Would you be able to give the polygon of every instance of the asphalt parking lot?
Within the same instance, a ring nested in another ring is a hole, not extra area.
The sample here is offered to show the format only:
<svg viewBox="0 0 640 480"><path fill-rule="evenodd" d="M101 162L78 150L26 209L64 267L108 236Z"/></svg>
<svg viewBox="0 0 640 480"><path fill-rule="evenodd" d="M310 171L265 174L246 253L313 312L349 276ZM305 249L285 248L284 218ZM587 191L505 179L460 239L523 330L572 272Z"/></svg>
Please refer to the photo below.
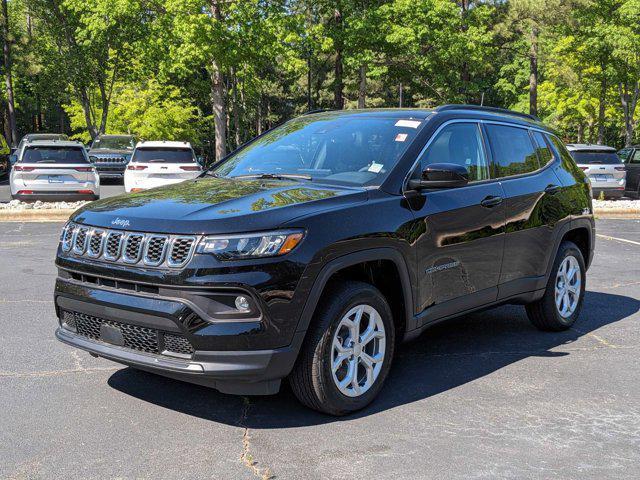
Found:
<svg viewBox="0 0 640 480"><path fill-rule="evenodd" d="M0 478L94 478L331 479L390 478L505 479L638 479L640 474L640 220L599 220L597 253L587 281L588 290L581 318L573 329L558 334L537 332L527 321L522 307L507 306L467 316L433 328L416 341L401 347L385 388L375 403L356 415L338 419L317 414L299 405L288 388L271 397L236 397L127 368L67 347L55 340L52 292L55 275L53 260L61 223L0 223L0 400Z"/></svg>
<svg viewBox="0 0 640 480"><path fill-rule="evenodd" d="M124 193L124 187L121 180L103 180L101 183L101 188L100 190L101 198L106 198L118 195ZM11 193L8 176L0 179L0 202L9 202L11 199Z"/></svg>

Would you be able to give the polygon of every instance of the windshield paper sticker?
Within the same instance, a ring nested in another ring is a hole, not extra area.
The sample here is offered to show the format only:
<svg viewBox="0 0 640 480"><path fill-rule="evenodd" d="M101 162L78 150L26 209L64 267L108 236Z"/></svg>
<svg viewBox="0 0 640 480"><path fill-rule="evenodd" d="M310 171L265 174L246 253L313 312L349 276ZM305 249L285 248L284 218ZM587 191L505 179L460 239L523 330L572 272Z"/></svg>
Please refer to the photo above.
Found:
<svg viewBox="0 0 640 480"><path fill-rule="evenodd" d="M421 121L409 120L398 120L395 125L397 127L405 127L417 129L421 124Z"/></svg>
<svg viewBox="0 0 640 480"><path fill-rule="evenodd" d="M404 133L400 133L396 135L395 140L397 142L403 142L407 140L408 134Z"/></svg>
<svg viewBox="0 0 640 480"><path fill-rule="evenodd" d="M382 169L383 168L383 164L379 164L374 162L369 166L368 171L374 173L379 173Z"/></svg>

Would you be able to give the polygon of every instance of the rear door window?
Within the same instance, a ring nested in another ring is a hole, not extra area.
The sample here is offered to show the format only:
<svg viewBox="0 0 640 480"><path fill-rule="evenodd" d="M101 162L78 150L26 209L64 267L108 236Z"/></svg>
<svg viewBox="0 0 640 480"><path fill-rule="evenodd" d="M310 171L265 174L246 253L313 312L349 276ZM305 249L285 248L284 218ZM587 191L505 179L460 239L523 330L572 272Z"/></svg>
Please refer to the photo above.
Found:
<svg viewBox="0 0 640 480"><path fill-rule="evenodd" d="M623 163L615 151L584 151L574 151L570 152L577 164L587 165L588 164L597 164L610 165Z"/></svg>
<svg viewBox="0 0 640 480"><path fill-rule="evenodd" d="M187 149L169 148L138 148L135 152L131 161L133 162L146 163L195 163L195 159L192 151Z"/></svg>
<svg viewBox="0 0 640 480"><path fill-rule="evenodd" d="M20 163L37 164L71 164L88 163L83 151L81 148L71 147L37 147L26 147Z"/></svg>
<svg viewBox="0 0 640 480"><path fill-rule="evenodd" d="M630 163L636 164L640 164L640 149L637 149L633 154L630 160Z"/></svg>
<svg viewBox="0 0 640 480"><path fill-rule="evenodd" d="M501 125L488 124L486 127L488 139L492 153L497 175L499 177L505 177L529 173L539 169L540 167L537 154L527 129Z"/></svg>

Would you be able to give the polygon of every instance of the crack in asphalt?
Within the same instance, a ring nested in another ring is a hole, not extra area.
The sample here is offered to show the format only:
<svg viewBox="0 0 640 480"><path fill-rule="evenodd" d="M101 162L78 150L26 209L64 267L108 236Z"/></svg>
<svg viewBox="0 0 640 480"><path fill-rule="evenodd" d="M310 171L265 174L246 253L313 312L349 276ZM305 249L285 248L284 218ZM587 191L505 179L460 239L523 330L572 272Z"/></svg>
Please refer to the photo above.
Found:
<svg viewBox="0 0 640 480"><path fill-rule="evenodd" d="M244 404L238 424L243 429L242 446L243 446L240 458L243 464L258 478L262 480L270 480L276 478L272 473L270 467L259 467L251 452L251 438L249 433L249 429L246 425L246 421L248 417L249 411L251 405L248 397L243 397Z"/></svg>

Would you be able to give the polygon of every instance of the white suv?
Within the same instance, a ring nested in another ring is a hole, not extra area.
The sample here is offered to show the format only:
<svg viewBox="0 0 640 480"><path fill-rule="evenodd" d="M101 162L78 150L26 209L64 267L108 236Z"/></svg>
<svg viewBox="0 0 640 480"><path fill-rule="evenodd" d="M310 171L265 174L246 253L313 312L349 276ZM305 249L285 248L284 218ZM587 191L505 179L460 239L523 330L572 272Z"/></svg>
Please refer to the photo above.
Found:
<svg viewBox="0 0 640 480"><path fill-rule="evenodd" d="M134 192L165 185L172 184L195 178L202 172L202 168L197 162L196 157L190 143L186 142L166 141L145 141L137 144L124 176L125 192Z"/></svg>
<svg viewBox="0 0 640 480"><path fill-rule="evenodd" d="M626 183L626 170L622 161L618 156L615 149L607 146L587 144L568 144L566 147L578 166L583 170L588 177L591 183L594 198L598 198L602 195L606 198L620 198L624 195Z"/></svg>
<svg viewBox="0 0 640 480"><path fill-rule="evenodd" d="M89 161L84 145L76 141L38 140L31 142L25 143L11 171L10 184L12 198L27 201L43 200L56 201L94 200L99 198L100 181L94 167Z"/></svg>

